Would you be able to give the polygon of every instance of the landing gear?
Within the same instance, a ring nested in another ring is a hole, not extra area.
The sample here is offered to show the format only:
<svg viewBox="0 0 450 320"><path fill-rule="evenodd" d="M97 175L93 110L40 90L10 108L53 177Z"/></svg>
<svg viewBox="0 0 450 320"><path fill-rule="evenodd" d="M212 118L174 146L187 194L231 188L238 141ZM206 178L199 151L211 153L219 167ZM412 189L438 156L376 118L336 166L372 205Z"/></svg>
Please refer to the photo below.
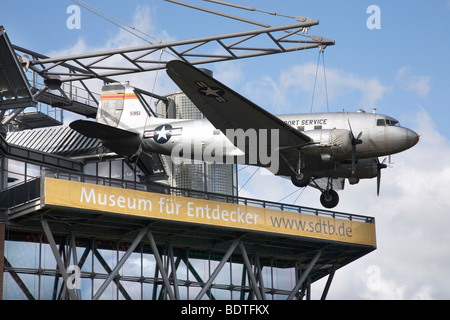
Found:
<svg viewBox="0 0 450 320"><path fill-rule="evenodd" d="M322 192L320 199L322 206L328 209L331 209L337 206L339 202L339 196L337 192L333 190L333 178L329 177L328 176L326 186L320 186L317 179L313 178L309 170L302 166L302 158L300 153L296 171L291 165L292 174L291 180L294 185L300 188L303 188L311 184ZM288 164L290 163L285 159Z"/></svg>
<svg viewBox="0 0 450 320"><path fill-rule="evenodd" d="M322 206L323 206L328 209L332 209L332 208L336 207L339 202L339 196L337 192L331 189L329 190L324 190L320 198L320 199Z"/></svg>
<svg viewBox="0 0 450 320"><path fill-rule="evenodd" d="M294 174L291 176L291 180L294 185L302 188L308 186L308 185L311 181L311 175L308 170L304 169L301 169L298 174Z"/></svg>

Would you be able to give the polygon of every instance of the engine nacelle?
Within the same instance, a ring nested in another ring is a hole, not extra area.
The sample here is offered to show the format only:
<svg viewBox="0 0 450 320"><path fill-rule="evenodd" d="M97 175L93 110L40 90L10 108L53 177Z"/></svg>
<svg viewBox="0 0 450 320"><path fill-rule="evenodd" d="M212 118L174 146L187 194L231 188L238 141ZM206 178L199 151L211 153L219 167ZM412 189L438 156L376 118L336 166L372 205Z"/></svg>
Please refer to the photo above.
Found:
<svg viewBox="0 0 450 320"><path fill-rule="evenodd" d="M350 184L354 184L358 183L360 179L371 179L377 177L378 173L378 163L376 158L369 159L359 159L355 167L355 174L352 173L352 165L350 162L340 163L333 172L332 175L333 176L344 178L348 178Z"/></svg>
<svg viewBox="0 0 450 320"><path fill-rule="evenodd" d="M344 159L351 156L352 148L352 136L350 130L336 129L323 129L317 130L305 131L304 133L314 141L313 143L302 147L302 151L304 154L311 155L317 154L321 156L323 161L335 159Z"/></svg>

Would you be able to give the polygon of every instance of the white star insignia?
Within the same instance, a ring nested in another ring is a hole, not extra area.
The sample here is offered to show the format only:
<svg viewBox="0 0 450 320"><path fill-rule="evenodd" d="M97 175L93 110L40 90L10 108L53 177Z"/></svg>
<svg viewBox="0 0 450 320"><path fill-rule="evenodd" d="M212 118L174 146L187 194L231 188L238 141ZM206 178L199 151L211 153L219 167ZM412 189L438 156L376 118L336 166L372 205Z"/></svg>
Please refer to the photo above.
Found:
<svg viewBox="0 0 450 320"><path fill-rule="evenodd" d="M168 131L167 131L165 126L163 126L161 130L157 131L155 131L158 136L157 141L161 140L159 139L163 139L167 140L167 135Z"/></svg>
<svg viewBox="0 0 450 320"><path fill-rule="evenodd" d="M215 90L209 87L207 87L201 90L206 96L209 96L220 97L218 93L221 90Z"/></svg>

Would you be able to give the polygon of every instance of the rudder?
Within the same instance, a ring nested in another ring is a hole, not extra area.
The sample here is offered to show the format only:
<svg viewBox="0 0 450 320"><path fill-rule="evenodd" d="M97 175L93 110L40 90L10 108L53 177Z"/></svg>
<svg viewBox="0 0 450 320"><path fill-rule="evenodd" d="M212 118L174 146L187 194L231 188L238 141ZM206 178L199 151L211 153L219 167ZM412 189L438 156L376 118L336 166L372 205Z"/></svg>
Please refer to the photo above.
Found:
<svg viewBox="0 0 450 320"><path fill-rule="evenodd" d="M147 119L149 116L136 95L133 87L127 83L113 83L103 86L96 118L96 122L120 129L129 130L141 133L143 132Z"/></svg>

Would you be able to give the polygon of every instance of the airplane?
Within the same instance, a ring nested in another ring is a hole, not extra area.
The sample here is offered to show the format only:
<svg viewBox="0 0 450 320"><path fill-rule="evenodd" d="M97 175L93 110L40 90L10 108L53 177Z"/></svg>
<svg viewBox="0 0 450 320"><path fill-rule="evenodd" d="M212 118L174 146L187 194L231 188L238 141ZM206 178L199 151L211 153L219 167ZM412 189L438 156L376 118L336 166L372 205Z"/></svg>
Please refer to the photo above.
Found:
<svg viewBox="0 0 450 320"><path fill-rule="evenodd" d="M282 115L276 116L263 109L199 69L185 62L174 60L167 63L166 71L169 76L203 114L205 118L196 120L157 118L148 112L135 94L132 85L118 83L108 84L103 87L95 122L87 120L77 120L71 123L70 127L86 136L100 139L107 148L122 156L135 157L149 156L153 152L171 156L175 159L189 158L226 163L230 162L265 167L275 175L290 179L294 185L300 188L311 186L321 191L320 202L327 210L336 207L339 202L338 190L343 190L346 178L350 184L356 184L362 179L377 178L377 195L380 191L381 170L388 166L378 158L402 152L416 145L419 141L419 135L411 129L400 126L399 121L389 116L359 110L355 112L334 112Z"/></svg>

